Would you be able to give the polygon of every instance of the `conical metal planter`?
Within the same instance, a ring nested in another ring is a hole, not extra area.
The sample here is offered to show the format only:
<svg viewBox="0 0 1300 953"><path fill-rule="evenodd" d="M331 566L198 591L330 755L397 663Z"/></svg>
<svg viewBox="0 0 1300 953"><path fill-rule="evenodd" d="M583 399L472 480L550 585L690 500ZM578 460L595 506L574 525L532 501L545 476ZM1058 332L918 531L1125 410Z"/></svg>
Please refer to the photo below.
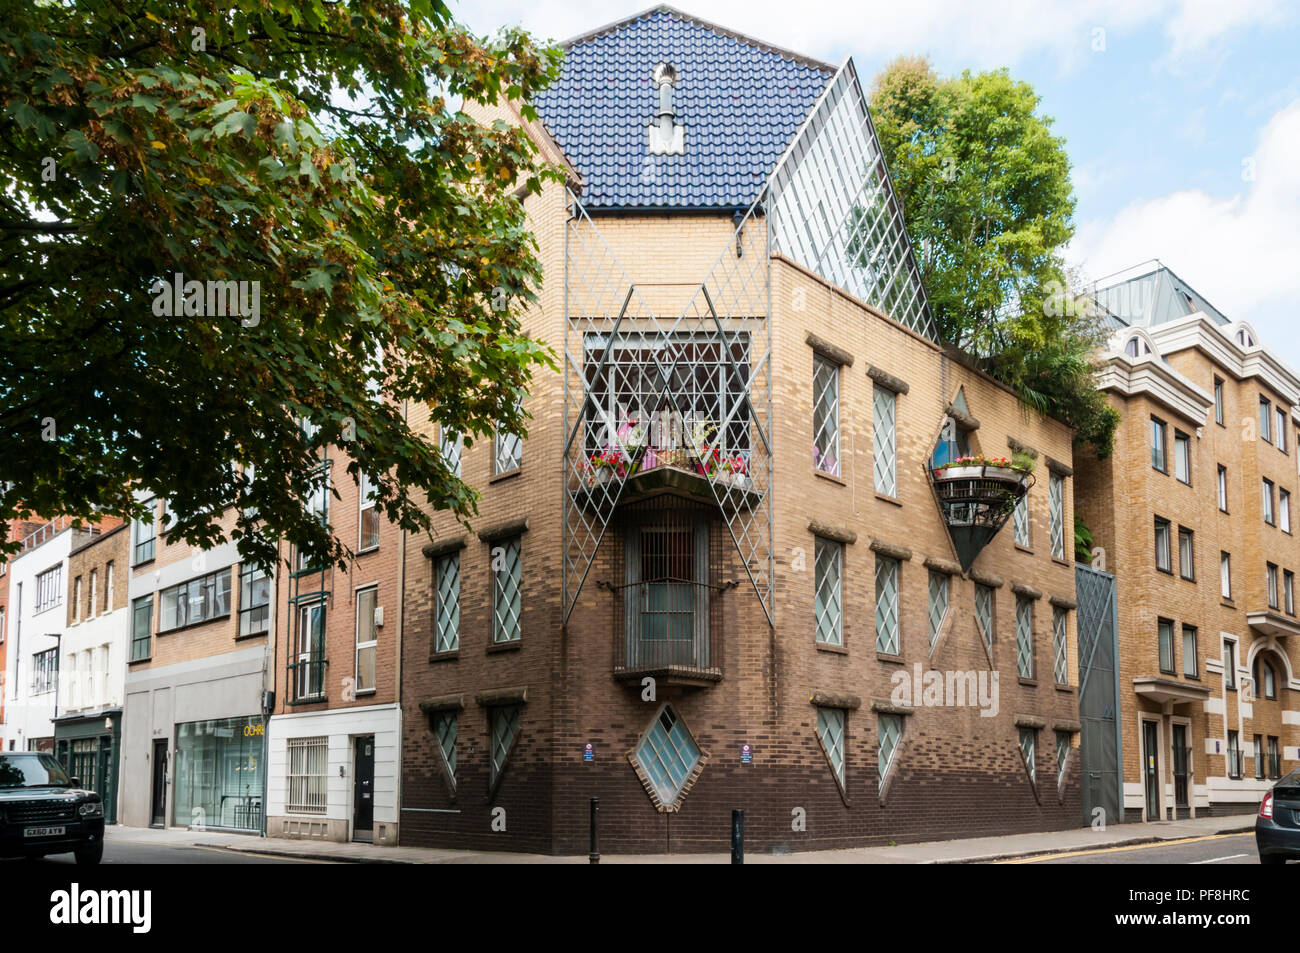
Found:
<svg viewBox="0 0 1300 953"><path fill-rule="evenodd" d="M997 535L1033 483L1033 474L1010 467L983 465L938 468L930 471L932 484L963 571L968 571L984 547Z"/></svg>

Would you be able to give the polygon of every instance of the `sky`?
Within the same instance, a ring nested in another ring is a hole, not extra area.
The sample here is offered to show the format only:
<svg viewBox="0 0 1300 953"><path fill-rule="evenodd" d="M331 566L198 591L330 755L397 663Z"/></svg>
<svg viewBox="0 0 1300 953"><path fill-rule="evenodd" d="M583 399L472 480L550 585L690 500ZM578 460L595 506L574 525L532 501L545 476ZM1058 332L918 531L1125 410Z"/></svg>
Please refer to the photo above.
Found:
<svg viewBox="0 0 1300 953"><path fill-rule="evenodd" d="M927 55L941 75L1005 67L1035 88L1070 156L1077 200L1076 231L1065 257L1088 280L1158 258L1231 319L1251 321L1266 345L1296 369L1300 365L1300 133L1300 2L1277 0L983 0L909 0L905 3L765 0L676 0L673 5L691 14L797 52L836 63L850 55L866 78L900 55ZM451 0L454 14L480 35L518 24L541 39L563 40L641 11L651 0Z"/></svg>

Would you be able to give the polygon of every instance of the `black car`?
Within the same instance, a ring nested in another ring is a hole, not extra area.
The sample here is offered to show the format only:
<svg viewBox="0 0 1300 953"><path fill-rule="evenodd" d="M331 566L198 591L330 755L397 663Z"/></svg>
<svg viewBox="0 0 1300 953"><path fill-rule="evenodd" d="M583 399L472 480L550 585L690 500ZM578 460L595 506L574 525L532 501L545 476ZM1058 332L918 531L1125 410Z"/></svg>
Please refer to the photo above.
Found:
<svg viewBox="0 0 1300 953"><path fill-rule="evenodd" d="M98 864L102 857L105 824L102 801L97 792L80 789L78 778L70 778L59 761L50 755L36 752L0 752L0 857L38 857L50 854L73 852L79 864Z"/></svg>
<svg viewBox="0 0 1300 953"><path fill-rule="evenodd" d="M1255 835L1261 864L1283 864L1289 859L1300 859L1300 769L1278 780L1262 801L1256 820Z"/></svg>

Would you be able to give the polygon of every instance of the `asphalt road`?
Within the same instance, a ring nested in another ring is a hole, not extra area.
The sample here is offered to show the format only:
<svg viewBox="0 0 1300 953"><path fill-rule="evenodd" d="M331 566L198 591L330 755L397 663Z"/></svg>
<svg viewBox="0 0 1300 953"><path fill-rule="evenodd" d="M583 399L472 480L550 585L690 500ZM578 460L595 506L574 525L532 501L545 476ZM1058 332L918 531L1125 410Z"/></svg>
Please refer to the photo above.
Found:
<svg viewBox="0 0 1300 953"><path fill-rule="evenodd" d="M1069 852L1014 860L1007 863L1024 864L1210 864L1218 866L1246 864L1255 865L1259 864L1253 831L1239 834L1213 835L1182 840Z"/></svg>
<svg viewBox="0 0 1300 953"><path fill-rule="evenodd" d="M106 841L102 864L127 864L138 865L161 864L296 864L325 862L276 857L232 851L219 848L145 844L127 841L116 841L110 836ZM75 865L73 854L58 854L32 861L20 859L0 860L12 873L14 867L30 864L43 865Z"/></svg>

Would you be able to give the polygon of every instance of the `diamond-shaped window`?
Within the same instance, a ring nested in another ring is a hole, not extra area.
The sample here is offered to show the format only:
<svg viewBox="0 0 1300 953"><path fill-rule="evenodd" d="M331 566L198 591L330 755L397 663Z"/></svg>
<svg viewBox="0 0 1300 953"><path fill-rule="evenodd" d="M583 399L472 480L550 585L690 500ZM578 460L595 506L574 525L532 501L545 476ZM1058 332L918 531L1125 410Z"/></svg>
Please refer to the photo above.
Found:
<svg viewBox="0 0 1300 953"><path fill-rule="evenodd" d="M669 812L677 810L682 798L702 767L705 757L689 730L670 705L665 704L658 711L629 758L659 811Z"/></svg>

